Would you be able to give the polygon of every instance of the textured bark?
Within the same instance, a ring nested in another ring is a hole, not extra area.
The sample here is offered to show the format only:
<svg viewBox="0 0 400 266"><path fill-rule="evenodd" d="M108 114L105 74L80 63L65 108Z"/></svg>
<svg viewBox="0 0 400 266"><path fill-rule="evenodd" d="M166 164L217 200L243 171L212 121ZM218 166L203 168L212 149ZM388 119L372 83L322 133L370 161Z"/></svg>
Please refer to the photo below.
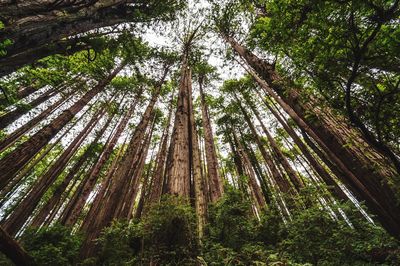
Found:
<svg viewBox="0 0 400 266"><path fill-rule="evenodd" d="M51 105L37 116L30 120L19 128L13 132L0 142L0 152L4 151L7 148L14 143L24 134L29 131L41 121L47 117L52 113L65 102L69 99L70 94L68 94L58 99L55 103Z"/></svg>
<svg viewBox="0 0 400 266"><path fill-rule="evenodd" d="M189 131L189 87L191 87L191 71L188 65L187 58L184 58L181 70L181 78L179 87L178 102L177 110L175 114L175 120L170 146L170 153L167 160L166 174L167 182L167 189L168 193L189 198L190 194L190 178Z"/></svg>
<svg viewBox="0 0 400 266"><path fill-rule="evenodd" d="M135 129L126 152L120 161L112 179L110 181L109 187L103 197L103 208L98 208L96 213L91 216L94 220L90 225L86 225L86 237L81 249L81 256L85 258L92 255L95 250L93 243L94 240L104 227L109 226L113 219L118 217L121 214L120 201L125 198L124 192L127 192L128 187L134 177L134 173L140 166L141 152L140 154L141 148L144 142L146 131L151 120L154 115L154 107L159 95L169 69L170 68L166 66L163 76L157 85L150 101L143 115L141 120Z"/></svg>
<svg viewBox="0 0 400 266"><path fill-rule="evenodd" d="M201 101L202 109L202 122L204 131L205 147L206 156L207 164L207 174L210 186L210 193L211 201L214 202L218 200L223 194L223 183L219 174L218 169L218 161L215 146L211 124L207 104L205 100L205 94L203 90L203 83L200 78L199 84Z"/></svg>
<svg viewBox="0 0 400 266"><path fill-rule="evenodd" d="M0 197L1 201L0 206L3 206L4 202L9 198L15 189L16 189L19 182L30 173L31 173L35 166L59 143L72 128L82 120L85 115L90 109L90 108L71 124L68 129L63 132L54 142L46 146L44 150L40 152L40 155L35 156L34 159L29 162L18 174L18 175L9 182L4 189L1 190Z"/></svg>
<svg viewBox="0 0 400 266"><path fill-rule="evenodd" d="M192 159L191 171L193 176L194 189L195 199L195 206L197 221L197 231L200 243L202 238L204 234L204 227L206 223L207 201L205 197L204 184L201 171L200 151L197 132L195 124L194 110L193 105L192 93L192 89L193 88L189 87L189 110L190 114L189 118L190 130L190 150L189 154ZM216 191L221 192L219 188L215 188L211 191ZM212 185L220 185L213 183L217 180L211 180ZM214 198L218 198L222 195L214 195ZM214 159L216 160L216 156ZM214 151L215 154L215 148Z"/></svg>
<svg viewBox="0 0 400 266"><path fill-rule="evenodd" d="M45 220L51 211L58 203L62 197L65 193L67 188L82 167L89 159L92 153L92 150L106 130L111 122L114 116L112 114L107 121L97 133L94 139L71 169L70 169L68 173L61 184L57 187L51 197L44 205L37 214L32 221L30 225L33 227L39 227Z"/></svg>
<svg viewBox="0 0 400 266"><path fill-rule="evenodd" d="M266 206L266 203L262 193L261 189L256 180L256 177L249 158L246 152L236 134L233 130L233 137L238 149L239 155L240 156L243 163L244 168L248 177L249 186L251 191L252 196L254 199L258 213Z"/></svg>
<svg viewBox="0 0 400 266"><path fill-rule="evenodd" d="M310 95L304 96L293 86L284 81L275 71L273 66L258 58L244 47L240 45L232 38L225 36L225 39L232 47L254 70L260 77L250 70L252 75L264 90L275 99L303 130L307 130L309 135L321 146L330 158L345 174L346 180L341 180L362 197L366 204L375 214L386 230L396 238L400 239L400 212L399 201L394 188L390 185L396 178L396 171L389 160L372 147L357 130L353 129L345 119L336 115L318 99ZM315 117L308 117L307 113L315 114ZM280 97L273 97L276 92Z"/></svg>
<svg viewBox="0 0 400 266"><path fill-rule="evenodd" d="M35 99L28 103L29 108L25 107L17 107L13 110L7 113L0 117L0 129L3 129L15 121L23 115L29 112L31 108L33 109L39 105L52 97L57 93L59 88L56 87L48 90L44 93Z"/></svg>
<svg viewBox="0 0 400 266"><path fill-rule="evenodd" d="M268 141L278 160L282 165L282 166L289 177L291 181L295 187L295 189L299 191L302 188L304 188L304 184L298 174L292 167L289 163L287 159L284 155L272 136L267 129L259 115L258 111L255 108L250 102L249 105L252 109L258 120L264 133L267 137ZM244 112L246 112L242 105L241 108Z"/></svg>
<svg viewBox="0 0 400 266"><path fill-rule="evenodd" d="M4 64L16 58L20 61L19 66L23 65L30 60L39 48L49 51L48 55L53 54L50 48L54 45L58 45L60 41L66 38L100 28L130 22L139 22L148 21L155 17L162 19L169 19L171 12L175 12L175 7L179 8L180 1L170 0L159 2L151 2L140 0L101 0L97 1L82 1L40 5L34 4L28 5L13 3L7 4L4 12L2 12L2 21L4 21L5 27L0 34L0 40L8 39L12 40L12 44L6 48L7 53L4 57ZM26 61L24 61L21 55L25 55ZM29 6L36 6L32 9L28 9ZM0 64L1 68L4 66Z"/></svg>
<svg viewBox="0 0 400 266"><path fill-rule="evenodd" d="M82 211L84 206L98 179L100 173L104 165L109 159L116 145L118 140L125 129L129 120L132 115L137 102L135 101L130 107L127 113L125 114L111 138L105 145L104 150L99 159L90 171L89 175L77 190L65 209L61 218L60 223L64 225L68 225L72 226L77 222L78 218Z"/></svg>
<svg viewBox="0 0 400 266"><path fill-rule="evenodd" d="M171 121L173 104L173 98L172 96L169 108L169 112L166 126L163 133L161 140L161 146L156 157L156 163L155 170L152 177L152 185L149 197L149 201L148 205L155 203L159 203L163 189L165 169L165 164L167 156L167 148Z"/></svg>
<svg viewBox="0 0 400 266"><path fill-rule="evenodd" d="M36 133L12 152L0 160L0 173L2 173L0 180L0 190L16 175L18 171L32 159L63 127L70 122L75 115L95 96L104 89L119 72L123 68L124 64L121 64L106 78L100 82L95 87L90 90L79 100L68 109L64 111L48 125L44 127Z"/></svg>
<svg viewBox="0 0 400 266"><path fill-rule="evenodd" d="M283 116L282 116L264 100L263 102L282 126L289 135L305 157L311 166L327 185L330 192L337 197L337 199L346 201L348 198L346 194L343 191L338 184L319 161L313 156L309 149L300 138L291 126L287 122ZM256 114L259 121L260 121L259 114Z"/></svg>
<svg viewBox="0 0 400 266"><path fill-rule="evenodd" d="M0 226L0 252L1 252L5 255L16 265L20 266L33 265L33 261L32 259L22 247L5 231Z"/></svg>
<svg viewBox="0 0 400 266"><path fill-rule="evenodd" d="M99 112L97 112L86 126L70 144L56 161L48 170L33 186L33 188L6 220L2 222L3 228L11 235L15 235L21 228L38 205L42 197L66 166L69 161L78 149L80 145L91 131L99 119Z"/></svg>

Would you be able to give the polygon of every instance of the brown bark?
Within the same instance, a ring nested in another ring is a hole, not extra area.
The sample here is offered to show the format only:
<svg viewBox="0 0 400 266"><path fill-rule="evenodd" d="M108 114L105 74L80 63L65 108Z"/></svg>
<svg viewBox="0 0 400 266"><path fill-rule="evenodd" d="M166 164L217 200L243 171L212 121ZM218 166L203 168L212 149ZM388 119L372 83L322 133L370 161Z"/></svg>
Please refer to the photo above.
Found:
<svg viewBox="0 0 400 266"><path fill-rule="evenodd" d="M168 193L189 198L190 194L190 179L189 130L189 89L192 85L191 80L191 71L188 64L187 57L185 57L182 64L181 73L181 78L179 86L178 103L177 109L175 115L175 119L173 131L171 138L170 149L166 167L167 189Z"/></svg>
<svg viewBox="0 0 400 266"><path fill-rule="evenodd" d="M39 211L32 221L30 225L33 227L39 227L45 220L48 215L51 211L57 204L62 197L71 181L75 177L81 168L89 158L92 153L93 146L97 144L99 140L106 130L111 122L114 116L112 114L107 121L97 133L94 139L71 169L70 169L68 173L62 182L55 190L51 197L44 205Z"/></svg>
<svg viewBox="0 0 400 266"><path fill-rule="evenodd" d="M0 180L0 189L2 189L17 173L23 166L29 162L29 160L47 144L49 140L53 138L67 123L71 121L74 116L95 96L104 89L125 65L124 63L111 72L109 76L100 82L93 88L90 90L79 100L68 109L63 112L49 124L36 133L28 140L22 144L12 152L0 160L0 173L2 173Z"/></svg>
<svg viewBox="0 0 400 266"><path fill-rule="evenodd" d="M195 124L194 110L193 105L192 93L192 89L193 88L189 87L189 108L190 116L189 114L190 133L189 131L190 143L189 141L190 147L189 154L192 159L191 171L193 176L194 189L195 199L195 206L197 221L197 231L200 243L201 245L201 240L204 234L204 228L206 221L207 201L205 197L205 193L204 184L201 171L200 151L197 132ZM212 188L210 189L216 193L221 192L219 188ZM219 180L212 180L211 178L212 186L216 185L218 186L219 184L214 182ZM218 199L221 195L214 194L213 198ZM215 174L219 175L216 172L212 174ZM212 162L216 164L216 161ZM210 168L214 168L211 165ZM216 160L216 156L214 159ZM214 153L215 155L215 148Z"/></svg>
<svg viewBox="0 0 400 266"><path fill-rule="evenodd" d="M305 187L302 181L298 175L289 163L288 161L265 126L262 120L260 119L258 111L256 110L252 104L248 102L248 103L252 109L256 116L259 121L265 135L266 135L271 148L277 158L277 161L281 164L288 176L294 187L297 191L301 191L299 190ZM239 100L237 97L238 104L239 104L243 114L244 114L245 118L248 123L252 123L248 114L244 107L241 105Z"/></svg>
<svg viewBox="0 0 400 266"><path fill-rule="evenodd" d="M283 116L282 116L276 111L264 100L263 101L264 103L278 121L289 135L300 150L310 164L311 166L327 185L330 192L337 197L337 199L346 201L348 198L347 196L340 187L331 175L327 171L324 167L312 154L309 149L300 138L291 126L287 122ZM258 114L258 119L260 119Z"/></svg>
<svg viewBox="0 0 400 266"><path fill-rule="evenodd" d="M202 122L204 131L205 147L206 156L207 164L207 174L210 186L210 193L211 201L214 202L218 200L223 194L223 183L219 174L218 169L218 161L215 146L208 108L205 99L205 94L203 90L203 83L200 78L199 84L201 100L202 110Z"/></svg>
<svg viewBox="0 0 400 266"><path fill-rule="evenodd" d="M78 149L80 145L91 131L99 119L99 112L97 112L86 126L70 144L66 150L62 154L50 168L34 185L32 190L30 192L22 201L6 220L2 222L3 228L11 235L15 235L21 228L27 220L39 203L42 197L66 166L69 161Z"/></svg>
<svg viewBox="0 0 400 266"><path fill-rule="evenodd" d="M81 249L81 256L85 258L92 255L96 251L92 241L94 240L104 227L109 226L113 219L118 217L121 213L120 200L125 198L124 192L132 182L134 172L140 165L141 154L140 152L143 144L146 131L151 120L154 115L154 107L159 95L169 69L168 65L165 69L163 76L157 85L150 101L143 115L141 120L135 129L126 152L120 161L118 168L116 170L103 199L103 208L97 210L97 213L93 215L94 222L93 222L87 227L86 238Z"/></svg>
<svg viewBox="0 0 400 266"><path fill-rule="evenodd" d="M124 116L118 126L110 141L106 143L104 150L99 159L90 171L90 172L87 178L77 190L74 196L70 201L64 211L60 221L62 224L71 226L75 224L79 216L82 211L84 206L98 179L100 172L105 164L109 159L116 145L118 140L125 129L129 120L132 115L137 102L135 101L130 107L128 111Z"/></svg>
<svg viewBox="0 0 400 266"><path fill-rule="evenodd" d="M167 148L170 128L172 113L173 105L173 101L174 97L172 95L171 99L166 127L165 128L161 140L161 146L156 157L156 165L155 170L152 177L152 185L150 193L148 205L159 202L163 189L165 169L165 164L167 156Z"/></svg>
<svg viewBox="0 0 400 266"><path fill-rule="evenodd" d="M51 114L52 113L65 102L69 99L70 94L68 94L58 99L55 103L51 105L37 116L30 120L19 128L13 132L0 142L0 152L4 151L7 148L14 143L24 134L30 130L41 121Z"/></svg>
<svg viewBox="0 0 400 266"><path fill-rule="evenodd" d="M56 87L48 90L44 93L38 97L27 104L30 107L17 107L13 110L7 113L0 117L0 129L3 129L15 121L23 115L29 112L31 108L34 108L52 97L58 92L59 88Z"/></svg>
<svg viewBox="0 0 400 266"><path fill-rule="evenodd" d="M0 252L1 252L9 258L15 265L22 266L29 265L33 265L33 261L32 259L22 247L5 231L0 226Z"/></svg>
<svg viewBox="0 0 400 266"><path fill-rule="evenodd" d="M396 238L400 238L400 208L398 204L399 200L394 189L390 184L396 179L396 171L389 160L372 147L357 130L353 129L345 119L335 114L318 99L310 95L303 95L295 88L283 80L275 71L272 65L258 58L244 47L240 45L232 38L225 36L225 39L233 48L260 76L259 78L253 71L252 75L264 90L275 99L303 130L307 132L325 151L330 158L345 174L346 180L341 180L357 193L361 195L366 204L375 214L386 230ZM315 114L315 117L306 116L307 113ZM276 92L279 96L275 97Z"/></svg>
<svg viewBox="0 0 400 266"><path fill-rule="evenodd" d="M54 142L46 146L44 150L42 151L36 156L20 171L16 177L11 180L6 186L6 187L1 190L0 197L1 201L0 206L3 206L4 202L8 199L16 188L19 183L27 176L42 159L60 142L71 129L75 127L75 125L79 123L90 109L90 108L70 125L68 129L63 132Z"/></svg>
<svg viewBox="0 0 400 266"><path fill-rule="evenodd" d="M238 149L239 155L240 156L244 166L244 168L247 174L250 189L255 203L259 214L266 205L266 203L262 193L261 189L256 180L256 177L249 158L246 152L236 134L233 130L232 133L233 137Z"/></svg>
<svg viewBox="0 0 400 266"><path fill-rule="evenodd" d="M121 23L150 21L154 16L160 19L169 19L171 14L180 3L172 0L150 3L145 1L105 0L97 1L78 1L83 4L77 6L71 3L60 5L55 5L51 8L45 8L45 5L35 9L41 10L36 12L27 8L18 8L15 3L7 5L9 11L6 13L2 13L2 21L4 21L5 27L0 34L0 40L8 39L12 40L12 44L6 48L7 53L4 57L4 63L11 61L17 56L20 61L19 66L24 65L32 56L38 48L45 49L51 54L51 49L52 45L57 45L61 40L99 28L116 25ZM19 55L25 54L26 61ZM163 12L159 12L160 8Z"/></svg>

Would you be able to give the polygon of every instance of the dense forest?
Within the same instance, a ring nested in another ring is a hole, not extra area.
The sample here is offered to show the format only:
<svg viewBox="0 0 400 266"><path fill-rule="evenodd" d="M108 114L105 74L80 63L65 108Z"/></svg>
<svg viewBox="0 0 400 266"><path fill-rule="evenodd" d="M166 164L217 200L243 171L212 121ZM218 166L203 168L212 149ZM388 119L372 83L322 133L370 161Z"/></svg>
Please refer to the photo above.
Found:
<svg viewBox="0 0 400 266"><path fill-rule="evenodd" d="M1 0L0 5L0 265L400 265L400 0L394 0L188 0Z"/></svg>

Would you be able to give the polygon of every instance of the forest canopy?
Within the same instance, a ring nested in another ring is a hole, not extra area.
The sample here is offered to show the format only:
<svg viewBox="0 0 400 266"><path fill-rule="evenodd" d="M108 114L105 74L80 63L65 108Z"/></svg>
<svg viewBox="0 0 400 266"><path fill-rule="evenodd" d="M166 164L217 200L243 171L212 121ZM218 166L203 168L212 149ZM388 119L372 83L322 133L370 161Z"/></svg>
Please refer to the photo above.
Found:
<svg viewBox="0 0 400 266"><path fill-rule="evenodd" d="M154 1L132 0L28 0L0 2L0 265L400 265L400 0L252 0L196 1L172 0Z"/></svg>

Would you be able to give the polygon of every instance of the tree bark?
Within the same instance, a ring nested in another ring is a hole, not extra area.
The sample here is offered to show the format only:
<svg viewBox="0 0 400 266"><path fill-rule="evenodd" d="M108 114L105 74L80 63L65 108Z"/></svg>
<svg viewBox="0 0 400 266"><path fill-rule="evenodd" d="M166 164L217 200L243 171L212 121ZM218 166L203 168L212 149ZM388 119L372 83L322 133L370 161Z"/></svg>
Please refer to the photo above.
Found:
<svg viewBox="0 0 400 266"><path fill-rule="evenodd" d="M3 228L11 235L15 235L21 228L38 205L43 195L53 183L66 166L69 161L78 149L81 144L99 120L99 112L97 112L86 126L70 144L66 150L62 154L50 168L34 185L31 191L6 220L2 222Z"/></svg>
<svg viewBox="0 0 400 266"><path fill-rule="evenodd" d="M390 161L368 144L360 133L352 128L345 119L336 115L318 99L310 95L305 96L292 86L284 81L275 71L273 66L258 58L244 47L240 45L231 37L225 36L225 39L232 47L260 76L259 78L253 71L252 76L269 95L273 96L303 130L307 130L310 134L341 169L346 175L346 180L341 180L363 197L367 205L371 209L388 232L400 240L400 208L398 204L399 200L394 189L390 184L396 179L397 174ZM314 117L307 116L314 113ZM276 92L280 97L274 96Z"/></svg>
<svg viewBox="0 0 400 266"><path fill-rule="evenodd" d="M57 93L59 89L62 89L57 87L48 90L44 93L35 99L28 103L29 108L20 106L15 108L14 110L7 113L0 117L0 129L3 129L15 121L23 115L29 112L32 107L32 109L34 108L41 104L52 97Z"/></svg>
<svg viewBox="0 0 400 266"><path fill-rule="evenodd" d="M207 166L207 174L210 186L210 193L211 201L214 202L218 200L223 194L223 183L219 174L218 169L218 161L215 146L211 124L207 104L205 100L205 94L203 90L203 83L201 78L199 82L200 93L202 110L202 122L204 131L205 147Z"/></svg>
<svg viewBox="0 0 400 266"><path fill-rule="evenodd" d="M132 115L137 102L136 100L130 107L128 111L124 116L118 126L110 141L106 143L104 150L99 159L93 167L90 172L85 182L76 190L74 197L70 201L64 211L60 221L61 224L71 226L75 224L79 216L82 211L84 206L98 179L101 170L104 165L109 159L116 145L118 140L125 129Z"/></svg>
<svg viewBox="0 0 400 266"><path fill-rule="evenodd" d="M119 72L124 67L125 63L123 63L115 69L109 76L100 82L95 87L90 90L78 101L68 109L64 111L48 125L44 127L36 133L28 140L22 144L12 152L4 157L0 161L0 173L2 173L0 180L0 189L4 188L7 183L11 180L24 165L28 163L31 158L38 152L67 124L68 124L77 113L82 110L85 105L95 96L104 89Z"/></svg>
<svg viewBox="0 0 400 266"><path fill-rule="evenodd" d="M38 115L29 121L13 132L0 142L0 152L4 151L7 148L14 143L24 134L29 131L36 125L45 118L49 116L52 113L65 102L69 99L70 93L64 96L63 96L57 101L42 112Z"/></svg>
<svg viewBox="0 0 400 266"><path fill-rule="evenodd" d="M106 130L113 119L114 115L111 115L106 122L102 127L96 134L94 139L71 169L69 171L67 175L64 179L62 183L57 187L51 197L44 205L39 211L32 221L30 225L33 227L39 227L45 220L48 215L51 211L57 204L62 197L73 178L74 178L86 161L88 161L92 153L93 146L97 144L99 140Z"/></svg>
<svg viewBox="0 0 400 266"><path fill-rule="evenodd" d="M187 57L185 57L182 63L180 86L179 84L178 105L175 115L175 119L173 131L171 138L170 149L170 156L168 156L166 170L167 186L167 190L170 194L182 196L188 199L190 196L190 177L189 132L189 89L192 85L191 80L191 71L188 64Z"/></svg>

